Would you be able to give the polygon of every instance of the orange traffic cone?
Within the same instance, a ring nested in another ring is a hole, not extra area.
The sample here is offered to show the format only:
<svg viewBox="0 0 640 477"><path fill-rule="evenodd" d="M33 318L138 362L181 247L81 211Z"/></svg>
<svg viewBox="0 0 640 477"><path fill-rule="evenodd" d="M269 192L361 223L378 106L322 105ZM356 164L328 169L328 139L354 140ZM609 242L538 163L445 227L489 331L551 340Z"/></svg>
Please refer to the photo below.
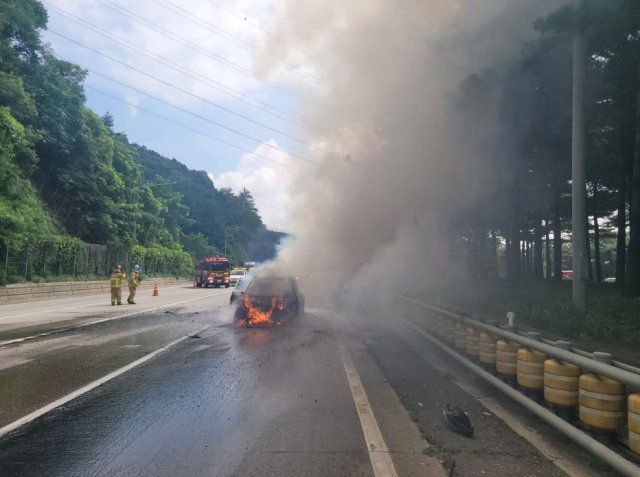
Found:
<svg viewBox="0 0 640 477"><path fill-rule="evenodd" d="M159 292L157 286L157 284L154 284L153 295L151 296L155 297L159 296Z"/></svg>

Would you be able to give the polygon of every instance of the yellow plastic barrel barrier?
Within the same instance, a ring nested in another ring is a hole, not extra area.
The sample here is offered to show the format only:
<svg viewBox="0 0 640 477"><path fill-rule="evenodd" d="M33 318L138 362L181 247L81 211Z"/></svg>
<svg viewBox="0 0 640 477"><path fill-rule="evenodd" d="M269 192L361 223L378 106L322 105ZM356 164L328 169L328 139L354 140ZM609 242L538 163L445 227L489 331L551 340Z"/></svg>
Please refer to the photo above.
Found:
<svg viewBox="0 0 640 477"><path fill-rule="evenodd" d="M578 395L579 385L579 379L581 372L579 367L573 364L555 359L547 359L544 363L544 399L549 403L561 407L576 407L579 403Z"/></svg>
<svg viewBox="0 0 640 477"><path fill-rule="evenodd" d="M481 363L488 366L496 366L496 346L497 338L489 333L482 332L479 336L478 346L479 350L478 356Z"/></svg>
<svg viewBox="0 0 640 477"><path fill-rule="evenodd" d="M636 453L640 454L640 393L638 393L629 395L628 402L628 420L629 442L629 448Z"/></svg>
<svg viewBox="0 0 640 477"><path fill-rule="evenodd" d="M464 350L466 343L466 330L463 325L459 323L459 324L455 325L454 340L454 346L459 349Z"/></svg>
<svg viewBox="0 0 640 477"><path fill-rule="evenodd" d="M522 387L530 390L539 391L543 390L544 386L544 363L547 358L545 354L536 350L527 348L520 348L517 352L517 383Z"/></svg>
<svg viewBox="0 0 640 477"><path fill-rule="evenodd" d="M496 370L498 374L508 377L515 377L517 374L517 352L520 347L519 343L510 342L504 339L501 339L496 342Z"/></svg>
<svg viewBox="0 0 640 477"><path fill-rule="evenodd" d="M616 430L620 425L624 417L624 412L627 398L625 392L625 388L624 384L609 378L589 373L581 375L579 379L579 416L581 421L592 429L604 432L611 432Z"/></svg>
<svg viewBox="0 0 640 477"><path fill-rule="evenodd" d="M479 334L473 327L468 327L466 330L466 334L465 349L466 353L471 356L477 358L479 354Z"/></svg>
<svg viewBox="0 0 640 477"><path fill-rule="evenodd" d="M448 318L444 318L443 329L443 337L446 342L451 344L454 342L455 334L455 324L452 320Z"/></svg>

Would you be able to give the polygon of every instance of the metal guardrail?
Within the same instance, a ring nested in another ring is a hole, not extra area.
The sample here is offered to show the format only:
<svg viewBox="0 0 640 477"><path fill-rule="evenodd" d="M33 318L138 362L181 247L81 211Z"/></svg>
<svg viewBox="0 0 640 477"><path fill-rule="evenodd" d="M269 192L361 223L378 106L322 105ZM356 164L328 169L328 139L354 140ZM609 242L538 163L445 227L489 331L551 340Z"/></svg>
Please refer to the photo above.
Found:
<svg viewBox="0 0 640 477"><path fill-rule="evenodd" d="M525 347L542 352L552 357L574 364L587 371L619 381L632 388L632 392L640 390L640 376L638 368L623 363L615 362L616 366L593 359L592 354L582 350L574 349L569 351L550 344L548 340L533 339L515 332L491 325L479 320L463 316L449 310L402 295L397 296L402 299L466 324L517 343Z"/></svg>
<svg viewBox="0 0 640 477"><path fill-rule="evenodd" d="M598 360L598 352L590 353L586 351L574 348L567 349L568 342L556 342L536 336L536 339L486 323L480 320L470 318L443 308L402 295L396 295L401 299L457 321L488 332L495 336L499 336L528 348L540 351L548 355L579 366L583 369L623 382L630 388L640 389L640 376L638 368L619 362L606 363ZM629 460L619 453L601 443L585 432L559 416L471 361L464 355L446 345L409 321L402 319L403 322L425 337L440 349L506 394L578 444L625 476L640 477L640 468L634 463L638 458ZM628 443L623 437L622 442Z"/></svg>
<svg viewBox="0 0 640 477"><path fill-rule="evenodd" d="M445 345L412 323L403 320L408 325L461 364L465 366L546 422L561 432L595 456L608 464L622 475L630 477L640 477L640 468L614 451L563 419L494 376L454 350Z"/></svg>

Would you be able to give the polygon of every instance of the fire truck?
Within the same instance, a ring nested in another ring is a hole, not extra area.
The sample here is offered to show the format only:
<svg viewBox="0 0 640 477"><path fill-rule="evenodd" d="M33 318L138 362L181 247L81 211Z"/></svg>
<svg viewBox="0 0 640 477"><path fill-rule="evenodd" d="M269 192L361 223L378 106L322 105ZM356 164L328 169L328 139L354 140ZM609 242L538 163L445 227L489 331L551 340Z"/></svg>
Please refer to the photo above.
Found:
<svg viewBox="0 0 640 477"><path fill-rule="evenodd" d="M230 261L225 257L215 256L213 257L206 257L202 260L196 263L194 273L194 280L198 287L218 287L223 286L227 289L230 285Z"/></svg>

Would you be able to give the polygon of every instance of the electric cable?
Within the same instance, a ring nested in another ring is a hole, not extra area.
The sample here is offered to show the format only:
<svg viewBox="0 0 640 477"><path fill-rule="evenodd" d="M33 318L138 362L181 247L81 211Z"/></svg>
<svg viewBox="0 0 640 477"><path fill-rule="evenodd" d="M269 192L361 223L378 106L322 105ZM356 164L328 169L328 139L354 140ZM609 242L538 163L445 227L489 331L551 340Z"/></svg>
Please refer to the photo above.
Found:
<svg viewBox="0 0 640 477"><path fill-rule="evenodd" d="M230 16L235 18L239 20L244 24L250 26L256 30L268 35L270 32L256 24L250 21L249 21L247 17L234 12L223 7L217 2L213 0L208 0L208 3L217 9L225 13ZM321 84L324 84L324 81L319 78L315 75L304 70L300 68L297 68L297 71L306 76L316 81Z"/></svg>
<svg viewBox="0 0 640 477"><path fill-rule="evenodd" d="M132 44L127 40L121 37L116 36L81 18L46 2L42 2L50 9L60 16L123 46L144 56L152 59L176 71L186 75L206 84L215 89L235 99L239 99L256 108L264 111L282 120L295 124L302 122L303 120L290 113L284 111L259 100L248 96L237 90L227 86L222 83L203 75L192 69L181 67L174 62L169 61L151 51Z"/></svg>
<svg viewBox="0 0 640 477"><path fill-rule="evenodd" d="M214 125L240 136L251 140L280 152L284 153L292 157L298 158L315 165L319 167L320 163L308 159L286 150L263 141L255 137L225 125L194 112L146 92L122 82L102 73L92 70L87 70L92 73L150 98L156 101L167 105L173 108L190 115L196 118Z"/></svg>
<svg viewBox="0 0 640 477"><path fill-rule="evenodd" d="M170 31L119 5L114 4L107 0L96 0L97 2L114 11L166 36L168 36L187 47L192 49L246 75L256 81L277 89L286 94L296 97L298 95L288 88L283 87L273 81L257 79L253 73L245 67L214 53L210 52L196 44L177 35Z"/></svg>
<svg viewBox="0 0 640 477"><path fill-rule="evenodd" d="M174 124L211 139L244 152L254 155L277 165L307 176L313 177L313 174L301 170L281 163L273 159L238 145L205 132L143 107L130 101L121 98L89 85L84 85L84 88L88 89L142 111ZM269 144L261 141L260 145L269 145Z"/></svg>
<svg viewBox="0 0 640 477"><path fill-rule="evenodd" d="M112 56L106 54L98 50L58 32L54 30L48 30L49 32L77 45L81 46L90 51L128 68L140 74L172 88L194 98L221 110L281 135L308 147L314 147L312 144L302 139L261 122L227 108L162 79L148 73L139 68L130 65ZM301 159L313 163L310 159L305 158L301 156L295 156ZM220 127L225 127L223 126L219 124Z"/></svg>
<svg viewBox="0 0 640 477"><path fill-rule="evenodd" d="M177 14L183 18L196 24L229 41L241 47L254 52L260 53L256 47L240 39L236 36L215 25L210 22L205 21L168 0L151 0L155 3ZM275 61L290 71L299 75L320 83L319 79L301 69L280 61Z"/></svg>

